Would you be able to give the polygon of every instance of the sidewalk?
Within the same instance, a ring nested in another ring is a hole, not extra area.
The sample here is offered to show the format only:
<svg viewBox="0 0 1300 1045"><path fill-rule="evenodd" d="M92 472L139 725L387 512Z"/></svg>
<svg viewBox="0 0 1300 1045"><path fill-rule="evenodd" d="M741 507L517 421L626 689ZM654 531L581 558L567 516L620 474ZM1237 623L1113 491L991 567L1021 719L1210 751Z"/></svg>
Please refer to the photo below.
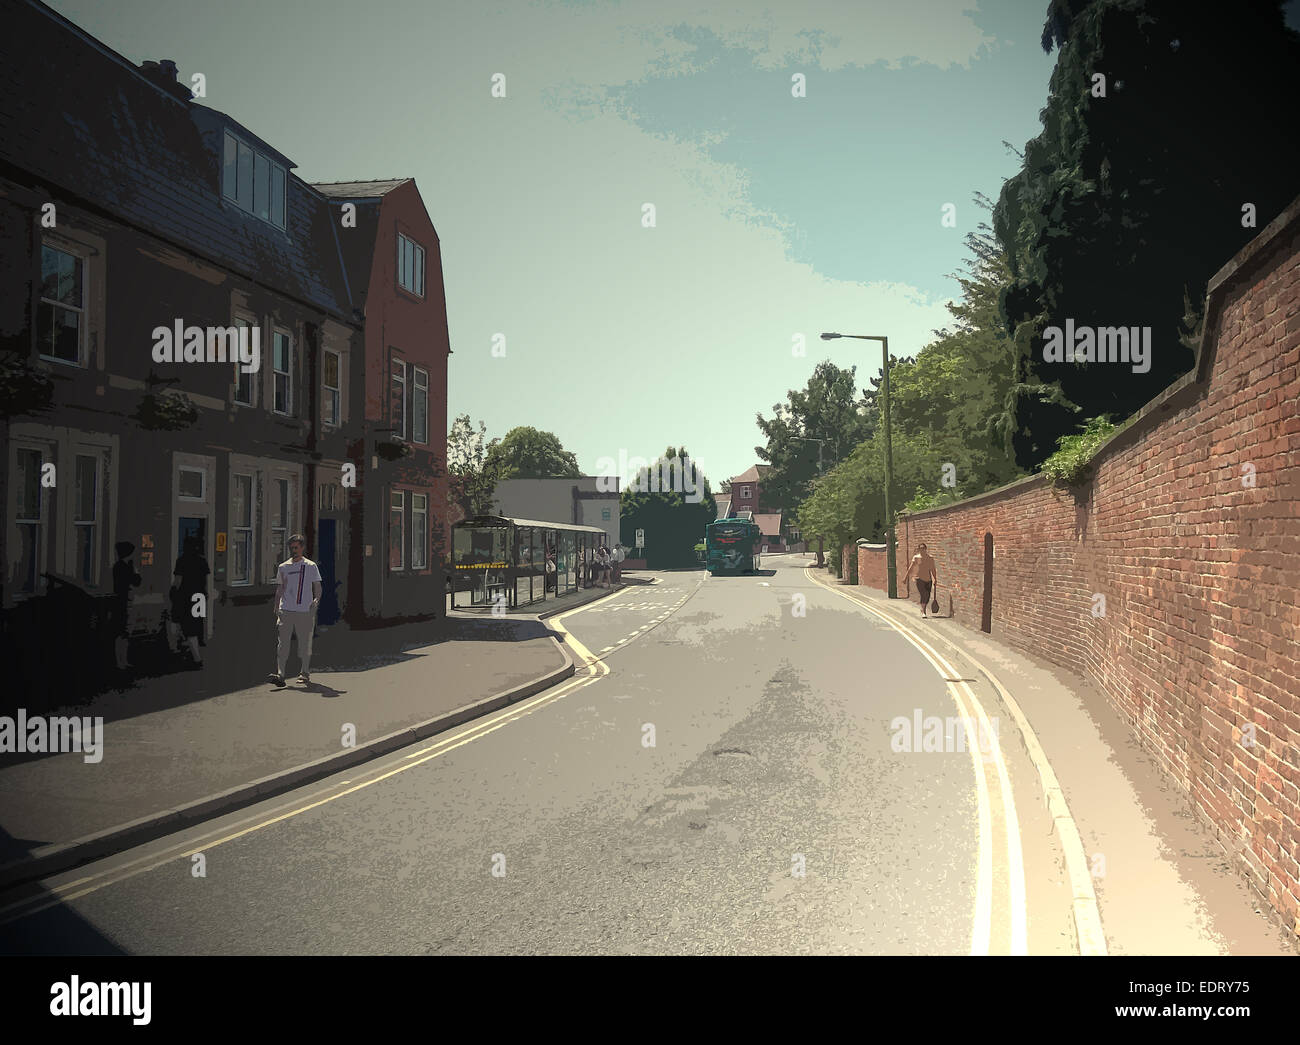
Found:
<svg viewBox="0 0 1300 1045"><path fill-rule="evenodd" d="M0 888L100 858L314 780L490 712L549 687L575 673L573 658L540 619L616 592L600 588L544 604L537 612L505 618L455 613L439 620L357 632L338 626L321 632L314 644L310 684L276 689L264 679L273 661L274 639L266 650L223 650L219 641L206 647L204 669L142 680L136 687L99 697L86 706L49 711L50 715L103 716L103 761L88 764L81 753L0 756ZM297 676L299 663L295 652L288 663L286 678ZM355 730L354 747L343 746L349 723Z"/></svg>
<svg viewBox="0 0 1300 1045"><path fill-rule="evenodd" d="M1243 954L1296 955L1297 942L1292 933L1268 921L1268 909L1230 866L1209 828L1197 818L1189 800L1163 773L1100 691L1088 681L944 616L922 620L918 601L893 600L871 587L844 584L827 572L817 579L852 591L854 596L920 633L945 655L971 667L971 678L991 672L1019 704L1058 779L1089 860L1109 954L1184 955Z"/></svg>

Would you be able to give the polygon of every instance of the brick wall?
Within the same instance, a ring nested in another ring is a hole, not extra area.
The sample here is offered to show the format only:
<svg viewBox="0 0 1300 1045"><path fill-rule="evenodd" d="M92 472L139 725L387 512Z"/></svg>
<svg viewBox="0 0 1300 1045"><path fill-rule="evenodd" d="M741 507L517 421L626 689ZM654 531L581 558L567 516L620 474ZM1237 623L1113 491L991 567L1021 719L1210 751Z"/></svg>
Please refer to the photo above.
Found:
<svg viewBox="0 0 1300 1045"><path fill-rule="evenodd" d="M956 621L979 630L985 585L985 534L992 534L991 635L1094 680L1132 727L1139 741L1186 792L1234 862L1293 932L1300 933L1300 612L1300 210L1298 199L1214 278L1209 287L1204 335L1196 369L1147 406L1135 422L1102 448L1091 481L1077 491L1054 489L1037 476L953 506L899 520L900 565L924 539L936 561L944 613L950 596Z"/></svg>
<svg viewBox="0 0 1300 1045"><path fill-rule="evenodd" d="M888 588L887 579L886 544L861 546L857 547L858 563L858 583L886 592ZM901 589L901 570L899 585Z"/></svg>

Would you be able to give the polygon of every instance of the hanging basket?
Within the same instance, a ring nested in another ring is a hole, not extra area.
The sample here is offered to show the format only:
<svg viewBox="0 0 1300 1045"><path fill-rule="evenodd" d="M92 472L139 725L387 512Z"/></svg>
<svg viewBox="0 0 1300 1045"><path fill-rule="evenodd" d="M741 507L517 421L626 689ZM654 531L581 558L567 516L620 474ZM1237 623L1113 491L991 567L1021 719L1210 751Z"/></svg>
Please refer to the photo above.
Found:
<svg viewBox="0 0 1300 1045"><path fill-rule="evenodd" d="M145 430L172 431L180 430L190 427L198 418L198 407L183 393L172 391L147 392L142 398L133 417Z"/></svg>

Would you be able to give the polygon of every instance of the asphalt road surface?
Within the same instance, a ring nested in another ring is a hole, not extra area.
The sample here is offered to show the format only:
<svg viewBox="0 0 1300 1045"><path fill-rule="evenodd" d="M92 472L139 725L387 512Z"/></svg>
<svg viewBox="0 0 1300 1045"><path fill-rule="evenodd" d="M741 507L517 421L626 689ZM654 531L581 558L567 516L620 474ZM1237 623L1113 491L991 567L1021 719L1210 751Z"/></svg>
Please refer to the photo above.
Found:
<svg viewBox="0 0 1300 1045"><path fill-rule="evenodd" d="M0 912L3 952L192 954L517 953L899 954L1071 953L1075 950L1068 884L1031 768L1016 744L962 743L963 707L952 682L898 631L804 573L807 556L767 556L763 576L720 577L672 571L548 622L565 631L581 667L573 680L504 711L295 793L42 883L39 896Z"/></svg>

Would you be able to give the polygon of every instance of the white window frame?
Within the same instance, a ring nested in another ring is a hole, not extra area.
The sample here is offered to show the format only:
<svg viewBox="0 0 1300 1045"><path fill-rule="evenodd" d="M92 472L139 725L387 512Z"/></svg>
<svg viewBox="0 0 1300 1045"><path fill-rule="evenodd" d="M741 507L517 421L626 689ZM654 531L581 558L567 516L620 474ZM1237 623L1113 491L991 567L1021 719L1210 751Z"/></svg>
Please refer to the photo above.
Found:
<svg viewBox="0 0 1300 1045"><path fill-rule="evenodd" d="M72 457L73 475L73 497L69 512L72 534L69 575L91 588L99 587L102 566L100 544L102 536L102 516L101 506L103 499L104 464L101 452L92 447L79 447L74 448ZM77 519L79 503L77 480L77 462L82 457L91 459L94 465L94 489L92 497L93 517L88 520ZM80 533L82 529L90 529L91 566L89 579L81 574L80 545Z"/></svg>
<svg viewBox="0 0 1300 1045"><path fill-rule="evenodd" d="M321 420L323 428L332 429L342 425L342 404L343 358L341 353L333 349L323 348L321 373L322 387L322 404L327 401L331 401L333 405L333 421L326 421L322 410ZM336 386L331 386L326 383L327 366L326 362L331 355L336 360Z"/></svg>
<svg viewBox="0 0 1300 1045"><path fill-rule="evenodd" d="M747 485L741 487L741 499L746 500L751 499L751 487Z"/></svg>
<svg viewBox="0 0 1300 1045"><path fill-rule="evenodd" d="M412 492L411 561L411 570L424 570L428 568L428 545L429 541L428 512L429 497L427 493ZM421 526L417 525L417 517L423 520L423 533L420 537ZM417 549L417 537L419 538Z"/></svg>
<svg viewBox="0 0 1300 1045"><path fill-rule="evenodd" d="M230 586L250 586L256 583L256 572L258 516L257 501L258 475L256 469L250 468L242 471L237 467L233 467L230 474L230 497L228 510L231 545L229 552L228 582ZM240 478L247 478L249 482L248 501L248 525L239 525L233 515L234 493L236 482ZM247 576L242 580L237 578L234 573L235 554L234 547L238 540L238 536L246 532L248 539L248 559Z"/></svg>
<svg viewBox="0 0 1300 1045"><path fill-rule="evenodd" d="M294 341L292 334L282 329L272 328L271 343L271 406L272 413L278 416L294 417L293 395ZM276 354L277 340L281 337L285 339L287 346L286 370L276 369ZM286 410L277 409L277 380L280 376L286 379Z"/></svg>
<svg viewBox="0 0 1300 1045"><path fill-rule="evenodd" d="M389 572L400 572L406 569L405 527L406 505L406 491L402 489L394 489L390 491L388 516L389 520L388 546L387 550ZM396 536L396 545L402 560L394 565L391 554L394 546L394 536L392 532L394 511L397 511L399 532ZM400 502L395 506L394 501Z"/></svg>
<svg viewBox="0 0 1300 1045"><path fill-rule="evenodd" d="M392 424L392 436L396 439L407 441L407 365L405 360L394 356L390 366L390 420ZM396 418L391 416L394 401L400 404L401 414L401 422L399 427Z"/></svg>
<svg viewBox="0 0 1300 1045"><path fill-rule="evenodd" d="M57 300L45 298L43 294L39 297L38 316L41 305L49 305L53 308L72 312L78 316L77 357L75 361L49 355L42 351L38 354L42 360L83 369L87 366L86 352L89 312L86 301L89 287L90 268L88 256L79 250L71 249L61 240L57 243L48 241L43 237L40 244L42 252L42 284L43 282L43 252L47 249L72 257L81 265L80 304L76 306L71 306ZM41 333L38 329L37 335L39 343L41 337Z"/></svg>
<svg viewBox="0 0 1300 1045"><path fill-rule="evenodd" d="M241 210L282 231L287 228L288 192L288 177L286 169L266 152L257 148L227 127L224 131L220 161L222 185L221 190L222 198L230 202ZM240 145L252 154L252 174L248 199L241 199L239 195L238 151ZM260 159L267 167L267 216L258 215L255 207L257 180L257 166ZM229 147L228 141L235 143L235 161L233 177L227 177L226 154ZM276 192L277 178L280 184L281 210L278 221L273 204Z"/></svg>
<svg viewBox="0 0 1300 1045"><path fill-rule="evenodd" d="M425 297L425 249L411 237L399 232L397 242L397 284L402 289L421 298ZM412 247L409 262L406 255L406 245Z"/></svg>
<svg viewBox="0 0 1300 1045"><path fill-rule="evenodd" d="M40 482L44 465L55 460L53 447L26 440L14 442L11 475L17 480L17 455L25 451L37 454L39 459L36 476L37 516L19 517L17 500L18 486L14 482L13 520L11 532L15 534L11 554L10 573L14 580L14 593L17 598L25 598L41 594L41 574L48 571L47 559L49 543L49 519L47 490ZM18 559L17 554L22 547L21 530L24 526L36 528L33 555L35 566L33 586L29 592L20 586L26 580L17 576Z"/></svg>
<svg viewBox="0 0 1300 1045"><path fill-rule="evenodd" d="M268 503L266 515L268 539L270 543L267 558L267 579L272 582L276 580L279 564L288 556L287 545L288 537L296 531L294 522L297 512L296 477L292 472L272 471L267 478ZM275 516L274 512L282 481L287 486L283 507L284 513L280 526L275 526ZM277 541L276 534L282 534L281 540Z"/></svg>
<svg viewBox="0 0 1300 1045"><path fill-rule="evenodd" d="M206 485L207 473L205 469L182 464L177 466L178 477L177 490L177 498L181 501L207 502L207 490ZM179 472L189 472L198 474L200 478L200 493L197 497L180 493Z"/></svg>
<svg viewBox="0 0 1300 1045"><path fill-rule="evenodd" d="M411 393L412 400L411 419L411 441L416 444L427 445L429 441L429 374L426 369L418 367L412 367L413 375ZM417 415L416 403L422 399L424 408L424 426L422 436L415 428Z"/></svg>
<svg viewBox="0 0 1300 1045"><path fill-rule="evenodd" d="M257 373L243 373L241 364L237 358L234 363L234 385L232 393L232 401L234 405L244 407L253 407L257 406L258 388ZM251 330L257 325L255 321L241 316L235 316L231 324L236 327L249 329L251 339ZM241 380L247 380L249 399L246 401L239 398Z"/></svg>

